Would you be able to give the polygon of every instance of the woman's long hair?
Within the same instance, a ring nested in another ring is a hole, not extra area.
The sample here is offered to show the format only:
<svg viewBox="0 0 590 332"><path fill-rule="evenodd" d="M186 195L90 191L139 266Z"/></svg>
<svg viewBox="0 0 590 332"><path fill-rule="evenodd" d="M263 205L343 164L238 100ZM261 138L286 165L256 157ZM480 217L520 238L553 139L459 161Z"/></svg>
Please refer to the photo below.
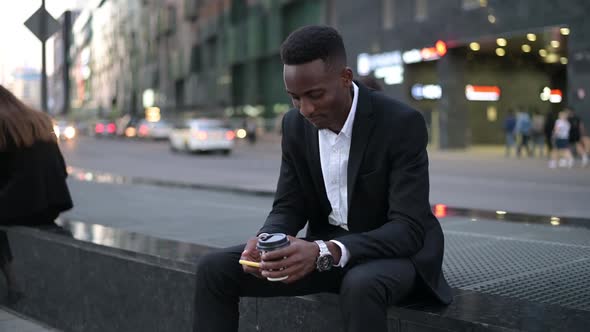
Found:
<svg viewBox="0 0 590 332"><path fill-rule="evenodd" d="M0 150L4 150L13 145L18 148L28 147L39 141L56 142L56 137L53 131L53 125L50 117L44 113L37 111L26 105L4 87L0 84Z"/></svg>

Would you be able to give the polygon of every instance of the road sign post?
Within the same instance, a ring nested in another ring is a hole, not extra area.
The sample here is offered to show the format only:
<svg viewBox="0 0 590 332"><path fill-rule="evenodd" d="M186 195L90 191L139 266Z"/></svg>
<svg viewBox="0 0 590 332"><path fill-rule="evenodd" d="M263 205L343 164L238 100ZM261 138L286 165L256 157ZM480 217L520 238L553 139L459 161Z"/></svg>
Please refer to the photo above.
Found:
<svg viewBox="0 0 590 332"><path fill-rule="evenodd" d="M42 45L41 88L41 109L46 112L48 112L47 101L47 85L46 62L46 47L45 43L47 39L57 31L60 27L60 23L51 16L52 15L45 10L45 0L42 0L41 7L23 24L41 41Z"/></svg>

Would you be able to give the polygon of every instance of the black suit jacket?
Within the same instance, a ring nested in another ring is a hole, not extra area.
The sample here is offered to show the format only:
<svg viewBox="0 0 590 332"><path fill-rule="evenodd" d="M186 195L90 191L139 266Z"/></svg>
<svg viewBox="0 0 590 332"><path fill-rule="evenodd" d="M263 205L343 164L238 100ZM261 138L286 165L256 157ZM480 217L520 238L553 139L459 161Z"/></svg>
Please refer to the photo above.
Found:
<svg viewBox="0 0 590 332"><path fill-rule="evenodd" d="M429 182L427 146L427 132L424 120L420 113L403 104L380 93L370 90L356 81L359 88L359 96L352 134L348 168L348 233L328 223L331 206L327 197L321 169L317 129L302 116L297 109L290 110L283 118L282 160L276 194L272 209L260 232L281 232L295 236L308 223L308 236L315 238L335 239L343 243L350 253L349 264L357 264L367 260L382 258L409 257L414 264L419 275L436 297L445 304L451 302L451 292L442 272L442 264L444 249L444 238L439 222L432 213L429 201Z"/></svg>
<svg viewBox="0 0 590 332"><path fill-rule="evenodd" d="M60 212L70 209L73 205L66 181L67 174L64 159L57 144L53 142L36 142L30 148L17 148L13 146L0 152L0 224L9 225L36 225L51 224Z"/></svg>

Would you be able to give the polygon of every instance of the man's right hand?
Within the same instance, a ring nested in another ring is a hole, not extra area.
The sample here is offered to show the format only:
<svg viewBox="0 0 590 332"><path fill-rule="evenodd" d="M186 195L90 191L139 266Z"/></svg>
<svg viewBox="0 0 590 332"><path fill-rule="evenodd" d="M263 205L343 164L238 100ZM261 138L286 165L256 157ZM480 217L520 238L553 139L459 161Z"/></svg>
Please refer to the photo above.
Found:
<svg viewBox="0 0 590 332"><path fill-rule="evenodd" d="M248 240L240 258L242 260L257 262L261 262L261 258L260 253L256 247L258 241L258 237L254 237ZM260 268L250 267L251 266L242 265L244 272L252 275L258 278L265 278L261 274Z"/></svg>

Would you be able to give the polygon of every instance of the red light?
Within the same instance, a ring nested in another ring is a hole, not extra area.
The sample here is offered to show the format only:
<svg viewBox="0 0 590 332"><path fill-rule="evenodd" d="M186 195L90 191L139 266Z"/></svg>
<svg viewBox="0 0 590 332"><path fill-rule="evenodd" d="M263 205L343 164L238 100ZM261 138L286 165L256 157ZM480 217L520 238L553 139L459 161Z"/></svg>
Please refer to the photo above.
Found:
<svg viewBox="0 0 590 332"><path fill-rule="evenodd" d="M437 218L443 218L447 216L447 206L443 204L436 204L434 207L434 213Z"/></svg>
<svg viewBox="0 0 590 332"><path fill-rule="evenodd" d="M471 85L471 91L476 92L491 93L500 94L500 88L497 86L481 86Z"/></svg>
<svg viewBox="0 0 590 332"><path fill-rule="evenodd" d="M100 123L99 123L95 125L95 133L97 133L102 134L104 131L104 124Z"/></svg>
<svg viewBox="0 0 590 332"><path fill-rule="evenodd" d="M438 40L435 45L436 50L437 54L441 57L445 55L447 52L447 46L445 42L441 40Z"/></svg>
<svg viewBox="0 0 590 332"><path fill-rule="evenodd" d="M113 134L116 130L116 127L114 123L109 123L107 126L107 131L109 134Z"/></svg>
<svg viewBox="0 0 590 332"><path fill-rule="evenodd" d="M227 131L225 136L227 140L231 140L230 141L234 139L236 135L235 135L234 131Z"/></svg>
<svg viewBox="0 0 590 332"><path fill-rule="evenodd" d="M148 129L147 125L141 125L139 128L139 136L147 136L148 134L149 129Z"/></svg>
<svg viewBox="0 0 590 332"><path fill-rule="evenodd" d="M553 95L557 95L562 96L562 91L559 89L554 89L550 91L550 94Z"/></svg>

